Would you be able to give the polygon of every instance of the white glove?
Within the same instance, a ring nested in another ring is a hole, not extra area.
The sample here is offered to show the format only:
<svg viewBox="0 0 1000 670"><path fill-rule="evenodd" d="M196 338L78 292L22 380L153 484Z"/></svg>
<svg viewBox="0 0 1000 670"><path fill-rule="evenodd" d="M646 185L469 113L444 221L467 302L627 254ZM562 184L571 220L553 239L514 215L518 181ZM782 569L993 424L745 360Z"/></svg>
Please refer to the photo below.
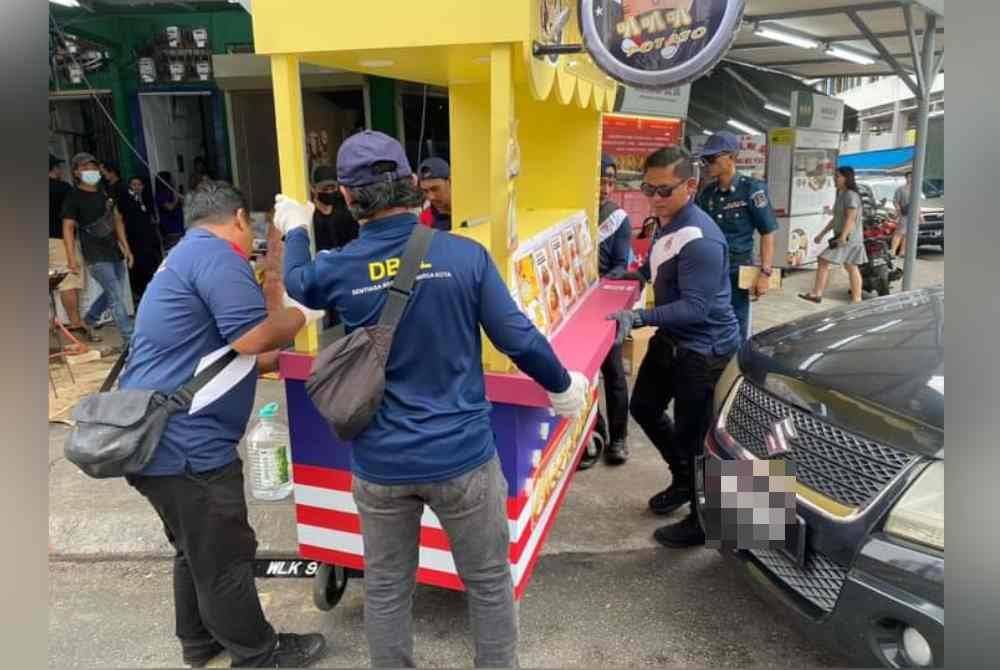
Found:
<svg viewBox="0 0 1000 670"><path fill-rule="evenodd" d="M275 199L274 225L284 236L294 229L304 227L307 231L311 230L315 205L311 201L303 204L294 199L278 194Z"/></svg>
<svg viewBox="0 0 1000 670"><path fill-rule="evenodd" d="M289 307L297 309L303 314L307 325L316 321L324 317L326 313L322 310L317 310L311 309L303 305L292 298L286 292L283 299L283 303L285 307Z"/></svg>
<svg viewBox="0 0 1000 670"><path fill-rule="evenodd" d="M573 371L569 373L571 382L568 389L560 393L549 393L553 409L557 414L567 418L574 418L582 411L586 404L588 390L590 385L586 377L581 372Z"/></svg>

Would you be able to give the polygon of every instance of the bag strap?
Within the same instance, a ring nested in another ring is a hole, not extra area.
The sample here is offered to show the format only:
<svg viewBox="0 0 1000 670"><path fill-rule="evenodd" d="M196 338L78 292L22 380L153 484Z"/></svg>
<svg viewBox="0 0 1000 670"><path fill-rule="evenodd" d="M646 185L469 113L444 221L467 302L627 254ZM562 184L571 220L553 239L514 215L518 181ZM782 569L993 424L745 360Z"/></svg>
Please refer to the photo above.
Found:
<svg viewBox="0 0 1000 670"><path fill-rule="evenodd" d="M127 343L122 352L112 367L98 392L104 393L110 391L123 368L129 352L129 347Z"/></svg>
<svg viewBox="0 0 1000 670"><path fill-rule="evenodd" d="M240 355L231 347L226 353L196 375L172 394L170 399L180 403L182 407L188 407L192 401L195 394L205 386L213 379L231 362Z"/></svg>
<svg viewBox="0 0 1000 670"><path fill-rule="evenodd" d="M384 326L388 326L394 330L398 324L414 287L415 281L436 230L417 223L414 227L408 240L402 257L398 273L388 291L387 301L381 313L378 324Z"/></svg>

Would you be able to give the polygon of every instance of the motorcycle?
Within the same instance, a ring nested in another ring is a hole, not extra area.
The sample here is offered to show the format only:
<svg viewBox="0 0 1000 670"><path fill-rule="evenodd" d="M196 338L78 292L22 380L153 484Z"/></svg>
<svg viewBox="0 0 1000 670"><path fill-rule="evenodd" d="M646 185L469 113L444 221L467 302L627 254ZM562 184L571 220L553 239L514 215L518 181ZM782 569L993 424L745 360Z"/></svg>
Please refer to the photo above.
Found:
<svg viewBox="0 0 1000 670"><path fill-rule="evenodd" d="M859 267L862 278L862 288L864 292L874 292L881 296L888 295L891 291L891 283L902 278L902 269L896 267L891 251L891 243L897 224L894 213L875 201L870 192L866 193L864 188L860 188L862 201L862 220L864 244L868 261Z"/></svg>

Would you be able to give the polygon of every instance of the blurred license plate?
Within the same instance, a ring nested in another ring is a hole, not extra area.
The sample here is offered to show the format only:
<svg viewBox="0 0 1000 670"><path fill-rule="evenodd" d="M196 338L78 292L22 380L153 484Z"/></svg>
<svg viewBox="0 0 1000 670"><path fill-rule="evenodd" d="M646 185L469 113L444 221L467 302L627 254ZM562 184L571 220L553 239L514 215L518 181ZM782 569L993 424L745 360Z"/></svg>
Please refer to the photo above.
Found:
<svg viewBox="0 0 1000 670"><path fill-rule="evenodd" d="M785 527L785 542L780 551L801 568L805 568L806 529L806 525L801 516L796 515L796 523Z"/></svg>
<svg viewBox="0 0 1000 670"><path fill-rule="evenodd" d="M886 262L884 258L873 258L871 261L872 266L875 267L883 265L885 265L885 261Z"/></svg>

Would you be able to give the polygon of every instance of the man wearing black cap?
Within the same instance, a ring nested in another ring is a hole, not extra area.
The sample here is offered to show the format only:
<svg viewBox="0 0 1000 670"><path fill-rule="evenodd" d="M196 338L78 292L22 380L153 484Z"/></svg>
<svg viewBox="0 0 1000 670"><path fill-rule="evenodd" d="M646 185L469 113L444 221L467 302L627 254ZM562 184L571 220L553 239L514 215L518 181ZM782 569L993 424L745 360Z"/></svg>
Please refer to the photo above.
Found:
<svg viewBox="0 0 1000 670"><path fill-rule="evenodd" d="M624 277L628 267L631 248L631 224L625 211L610 197L616 187L617 166L609 155L602 155L601 167L599 225L599 275L614 279ZM605 390L610 442L605 452L605 462L614 465L624 464L628 457L627 436L628 414L628 385L623 363L622 345L612 347L601 368Z"/></svg>
<svg viewBox="0 0 1000 670"><path fill-rule="evenodd" d="M434 234L386 360L384 400L370 423L352 442L353 495L361 522L365 564L365 622L372 667L414 667L411 611L419 554L420 521L426 503L436 514L449 539L455 565L467 591L477 667L517 667L517 623L509 558L509 531L506 508L508 487L497 455L481 363L481 332L548 392L556 413L575 417L583 408L589 383L582 374L565 370L547 341L518 308L486 250L475 241L456 235ZM338 252L310 257L308 229L312 208L278 195L274 223L285 236L284 279L289 296L315 309L336 309L348 332L376 323L387 301L389 286L418 219L410 210L423 198L401 144L383 133L366 131L347 138L338 151L337 177L346 202L361 225L359 239ZM427 337L445 327L449 337Z"/></svg>
<svg viewBox="0 0 1000 670"><path fill-rule="evenodd" d="M429 206L421 212L420 221L423 225L439 230L451 231L452 227L451 218L451 193L450 168L447 162L440 158L434 157L423 160L418 169L419 183Z"/></svg>
<svg viewBox="0 0 1000 670"><path fill-rule="evenodd" d="M313 217L313 228L317 251L338 249L358 237L359 229L358 223L351 214L338 188L335 166L317 165L312 170L312 198L316 208Z"/></svg>
<svg viewBox="0 0 1000 670"><path fill-rule="evenodd" d="M774 234L778 226L769 202L765 183L737 173L735 159L740 149L739 138L727 131L721 131L711 135L700 154L708 176L715 179L702 190L698 197L698 205L715 221L726 237L729 247L729 262L733 308L740 326L741 341L746 340L750 333L750 299L762 296L768 292L772 270ZM752 290L739 288L739 267L753 263L753 236L755 231L761 235L760 247L761 265L759 278Z"/></svg>

